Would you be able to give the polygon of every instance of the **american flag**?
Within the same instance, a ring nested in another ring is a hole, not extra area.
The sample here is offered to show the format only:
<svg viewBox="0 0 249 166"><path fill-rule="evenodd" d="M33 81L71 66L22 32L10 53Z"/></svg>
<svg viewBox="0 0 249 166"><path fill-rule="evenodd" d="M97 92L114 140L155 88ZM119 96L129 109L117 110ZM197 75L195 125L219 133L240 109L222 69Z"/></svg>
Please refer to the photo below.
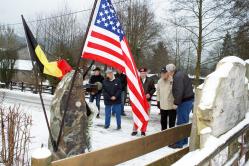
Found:
<svg viewBox="0 0 249 166"><path fill-rule="evenodd" d="M135 125L138 129L146 128L149 118L148 113L149 105L145 96L144 92L138 72L133 57L129 48L127 40L114 8L110 0L99 0L97 6L93 19L87 38L86 43L83 50L82 57L85 58L94 60L112 67L117 69L125 73L127 77L129 95L132 108L133 112L133 118Z"/></svg>

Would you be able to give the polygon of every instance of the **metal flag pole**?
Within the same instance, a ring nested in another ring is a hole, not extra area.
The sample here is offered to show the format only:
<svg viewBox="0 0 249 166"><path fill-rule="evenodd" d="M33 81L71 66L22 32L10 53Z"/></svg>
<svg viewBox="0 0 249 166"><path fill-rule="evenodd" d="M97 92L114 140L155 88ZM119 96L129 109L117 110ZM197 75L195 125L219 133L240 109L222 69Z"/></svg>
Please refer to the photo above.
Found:
<svg viewBox="0 0 249 166"><path fill-rule="evenodd" d="M61 124L60 128L59 133L56 144L55 152L57 151L59 146L62 133L62 130L64 126L65 117L68 110L70 98L71 98L71 94L74 84L77 74L79 70L80 61L81 59L82 51L84 47L87 37L91 24L93 17L97 4L98 0L95 0L93 6L89 19L88 25L84 36L83 41L82 47L80 51L80 55L78 60L77 63L76 67L72 80L68 95L66 102L66 106L64 111ZM85 76L87 72L84 74ZM88 71L90 70L86 70Z"/></svg>
<svg viewBox="0 0 249 166"><path fill-rule="evenodd" d="M38 73L37 68L34 64L32 56L30 52L29 44L28 40L28 36L26 27L27 25L24 19L23 15L21 15L22 20L24 28L26 39L26 41L28 48L29 53L31 57L31 60L35 76L35 79L36 87L38 90L39 95L43 111L45 117L46 123L49 133L51 143L54 150L55 150L56 146L56 143L54 139L53 138L50 126L49 127L49 123L46 111L43 98L42 95L42 91L40 86L39 88L39 81L38 76L39 78L39 71Z"/></svg>

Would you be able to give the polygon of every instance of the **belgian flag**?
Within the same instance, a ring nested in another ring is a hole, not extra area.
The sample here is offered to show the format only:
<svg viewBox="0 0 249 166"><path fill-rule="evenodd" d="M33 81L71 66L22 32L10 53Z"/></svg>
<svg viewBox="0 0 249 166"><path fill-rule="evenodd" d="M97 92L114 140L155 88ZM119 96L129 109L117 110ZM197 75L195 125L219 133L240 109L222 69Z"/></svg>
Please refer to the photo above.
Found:
<svg viewBox="0 0 249 166"><path fill-rule="evenodd" d="M31 58L35 65L37 65L38 68L40 73L42 73L59 78L61 79L63 76L72 70L72 67L63 59L61 59L57 61L49 62L46 56L41 47L37 42L23 17L21 15L24 28L26 39L29 51Z"/></svg>

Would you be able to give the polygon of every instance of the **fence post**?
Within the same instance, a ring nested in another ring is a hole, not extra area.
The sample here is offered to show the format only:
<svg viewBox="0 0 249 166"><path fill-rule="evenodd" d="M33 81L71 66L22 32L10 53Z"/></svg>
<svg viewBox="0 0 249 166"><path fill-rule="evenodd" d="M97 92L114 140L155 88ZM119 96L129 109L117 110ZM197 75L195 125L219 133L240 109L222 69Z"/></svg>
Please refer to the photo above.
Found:
<svg viewBox="0 0 249 166"><path fill-rule="evenodd" d="M24 89L24 84L25 83L21 82L21 90L23 93Z"/></svg>
<svg viewBox="0 0 249 166"><path fill-rule="evenodd" d="M10 81L10 90L12 90L12 81Z"/></svg>
<svg viewBox="0 0 249 166"><path fill-rule="evenodd" d="M50 151L47 148L43 147L41 148L40 148L34 151L34 152L31 157L31 166L51 166L52 159L52 155Z"/></svg>
<svg viewBox="0 0 249 166"><path fill-rule="evenodd" d="M204 148L207 141L211 134L212 130L210 127L207 127L203 129L200 131L200 148Z"/></svg>
<svg viewBox="0 0 249 166"><path fill-rule="evenodd" d="M54 89L55 89L53 85L51 87L51 94L54 95Z"/></svg>

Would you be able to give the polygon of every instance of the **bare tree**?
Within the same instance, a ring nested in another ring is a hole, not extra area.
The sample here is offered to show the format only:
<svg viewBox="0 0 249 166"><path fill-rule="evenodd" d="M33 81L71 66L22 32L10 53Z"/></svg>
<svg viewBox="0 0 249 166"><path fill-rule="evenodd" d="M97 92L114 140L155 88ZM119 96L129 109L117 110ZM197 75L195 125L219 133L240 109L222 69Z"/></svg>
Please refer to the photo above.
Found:
<svg viewBox="0 0 249 166"><path fill-rule="evenodd" d="M6 85L7 86L8 86L12 78L14 71L14 67L17 56L17 53L16 48L18 47L19 43L17 42L16 35L13 29L9 27L3 26L0 25L0 81L4 82Z"/></svg>
<svg viewBox="0 0 249 166"><path fill-rule="evenodd" d="M69 63L73 66L75 66L76 61L79 55L79 53L83 50L80 50L82 42L81 42L83 34L84 27L78 22L78 18L76 14L69 14L67 13L72 13L70 9L65 5L65 7L57 12L48 16L52 19L47 19L43 21L38 22L35 26L36 30L35 30L38 41L44 48L45 52L47 52L49 58L53 60L56 59L63 58L69 61ZM38 19L42 19L43 17L38 15ZM61 17L57 17L60 16L61 14Z"/></svg>
<svg viewBox="0 0 249 166"><path fill-rule="evenodd" d="M149 2L145 0L139 1L141 0L128 0L127 2L123 3L119 3L117 7L117 11L122 24L129 42L131 50L135 58L135 60L138 65L139 66L146 65L146 60L147 56L151 53L151 46L155 45L160 34L161 26L160 24L156 22L154 12L150 9Z"/></svg>
<svg viewBox="0 0 249 166"><path fill-rule="evenodd" d="M32 121L30 116L20 111L20 106L14 106L7 109L3 107L0 107L0 115L1 129L0 127L1 135L1 139L0 145L1 143L0 154L0 163L2 163L7 166L17 166L30 165L28 153L30 140L30 129Z"/></svg>
<svg viewBox="0 0 249 166"><path fill-rule="evenodd" d="M201 68L202 55L205 47L210 46L214 42L221 40L224 33L220 33L221 27L223 31L224 30L229 20L225 19L229 14L229 8L230 2L227 2L215 0L176 0L173 2L174 6L172 10L173 13L177 19L170 20L171 23L177 27L179 27L191 33L193 37L191 40L196 50L196 61L195 72L196 78L195 83L196 87L199 83Z"/></svg>

